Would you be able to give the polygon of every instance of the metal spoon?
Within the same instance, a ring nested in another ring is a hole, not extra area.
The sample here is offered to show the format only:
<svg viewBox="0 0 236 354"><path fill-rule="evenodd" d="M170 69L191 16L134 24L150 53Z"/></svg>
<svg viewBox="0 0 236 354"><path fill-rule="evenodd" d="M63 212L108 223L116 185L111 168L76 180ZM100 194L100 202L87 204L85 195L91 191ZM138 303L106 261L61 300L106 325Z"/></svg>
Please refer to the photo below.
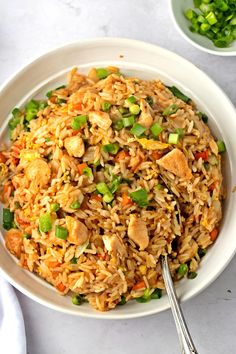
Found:
<svg viewBox="0 0 236 354"><path fill-rule="evenodd" d="M181 348L181 354L196 354L198 353L195 347L187 327L179 301L177 297L171 276L168 263L168 256L164 254L161 258L162 273L165 286L169 300L172 312L175 322L180 344ZM170 193L172 194L173 198L176 202L176 208L178 215L179 223L182 230L182 222L180 208L179 204L177 200L167 182L166 179L161 176L161 178Z"/></svg>
<svg viewBox="0 0 236 354"><path fill-rule="evenodd" d="M166 290L168 295L171 308L172 312L174 318L179 339L181 348L181 354L196 354L198 353L196 349L192 340L185 321L180 304L179 303L175 290L171 276L168 263L168 259L167 255L161 256L162 273Z"/></svg>

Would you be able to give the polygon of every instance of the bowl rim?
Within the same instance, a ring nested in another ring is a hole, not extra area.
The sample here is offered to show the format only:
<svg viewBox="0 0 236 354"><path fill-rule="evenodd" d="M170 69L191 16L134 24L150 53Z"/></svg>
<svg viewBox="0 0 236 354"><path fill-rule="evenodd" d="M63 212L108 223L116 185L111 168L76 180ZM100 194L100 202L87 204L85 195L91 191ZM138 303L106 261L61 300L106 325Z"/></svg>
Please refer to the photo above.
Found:
<svg viewBox="0 0 236 354"><path fill-rule="evenodd" d="M191 67L192 66L195 71L197 71L211 83L221 94L230 107L236 112L234 105L226 94L222 90L219 85L204 72L197 67L191 62L183 57L169 50L147 42L125 38L113 37L101 37L97 38L85 39L68 43L63 45L57 46L24 65L3 82L3 83L0 87L0 92L3 93L5 88L13 82L17 77L19 75L23 73L36 64L36 63L44 58L65 48L74 47L82 47L87 45L91 45L99 43L109 46L109 43L113 43L132 46L143 50L148 49L158 54L162 53L169 57L170 56L178 62L179 61ZM164 311L170 308L169 302L160 309L147 309L146 311L127 314L112 313L110 312L109 317L106 317L106 313L84 313L73 310L51 302L50 300L44 299L36 294L33 294L22 285L14 279L14 277L3 270L2 266L0 264L0 274L12 284L16 288L24 294L35 301L51 309L67 314L88 318L113 320L138 318L156 314L156 313ZM204 285L200 286L192 293L187 293L181 301L186 301L200 293L211 284L215 281L215 280L224 270L228 265L236 253L236 246L230 256L220 269L219 268L210 279L206 281Z"/></svg>
<svg viewBox="0 0 236 354"><path fill-rule="evenodd" d="M176 19L173 3L177 0L169 0L169 8L171 17L176 29L181 35L184 39L195 47L209 54L212 54L218 56L228 56L226 57L236 56L236 49L231 51L221 51L209 49L199 44L190 38L182 29L179 25Z"/></svg>

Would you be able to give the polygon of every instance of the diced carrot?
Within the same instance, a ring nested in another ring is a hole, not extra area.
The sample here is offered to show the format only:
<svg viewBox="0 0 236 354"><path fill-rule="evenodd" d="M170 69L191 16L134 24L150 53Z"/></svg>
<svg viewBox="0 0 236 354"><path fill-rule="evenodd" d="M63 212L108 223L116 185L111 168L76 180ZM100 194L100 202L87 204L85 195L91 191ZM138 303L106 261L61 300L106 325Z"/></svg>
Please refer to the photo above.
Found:
<svg viewBox="0 0 236 354"><path fill-rule="evenodd" d="M219 232L217 228L214 228L210 233L210 237L213 242L215 241L217 237Z"/></svg>
<svg viewBox="0 0 236 354"><path fill-rule="evenodd" d="M62 263L55 261L52 261L48 262L48 267L50 268L54 268L59 267Z"/></svg>
<svg viewBox="0 0 236 354"><path fill-rule="evenodd" d="M12 162L14 166L17 166L19 163L19 159L14 157L12 157Z"/></svg>
<svg viewBox="0 0 236 354"><path fill-rule="evenodd" d="M154 159L152 160L156 160L155 161L160 159L163 155L162 153L157 151L153 151L151 154L151 157Z"/></svg>
<svg viewBox="0 0 236 354"><path fill-rule="evenodd" d="M22 219L20 218L19 217L19 216L16 216L16 220L17 222L23 229L29 226L31 224L26 222Z"/></svg>
<svg viewBox="0 0 236 354"><path fill-rule="evenodd" d="M91 195L90 199L94 200L101 201L102 198L101 195L95 194L95 193Z"/></svg>
<svg viewBox="0 0 236 354"><path fill-rule="evenodd" d="M206 151L198 152L195 154L195 157L198 161L198 159L202 158L202 160L207 161L208 159L208 150L204 150Z"/></svg>
<svg viewBox="0 0 236 354"><path fill-rule="evenodd" d="M73 103L72 108L72 110L77 110L81 111L83 108L82 103Z"/></svg>
<svg viewBox="0 0 236 354"><path fill-rule="evenodd" d="M56 103L57 99L57 97L56 96L52 96L50 99L50 102L55 103Z"/></svg>
<svg viewBox="0 0 236 354"><path fill-rule="evenodd" d="M146 286L146 285L144 281L140 281L140 282L135 284L132 289L133 290L139 290L147 287Z"/></svg>
<svg viewBox="0 0 236 354"><path fill-rule="evenodd" d="M214 191L214 189L215 189L217 185L217 181L214 182L208 187L209 191Z"/></svg>
<svg viewBox="0 0 236 354"><path fill-rule="evenodd" d="M3 194L9 194L7 193L11 194L12 190L12 185L8 183L7 182L4 186L3 190Z"/></svg>
<svg viewBox="0 0 236 354"><path fill-rule="evenodd" d="M82 129L78 129L80 130L75 130L72 132L72 136L74 136L79 135L77 134L82 132Z"/></svg>
<svg viewBox="0 0 236 354"><path fill-rule="evenodd" d="M58 283L60 284L56 285L56 288L61 292L65 292L63 291L67 288L66 287L63 283Z"/></svg>
<svg viewBox="0 0 236 354"><path fill-rule="evenodd" d="M82 175L83 173L84 168L87 168L87 164L85 163L81 163L83 164L79 164L77 167L79 174Z"/></svg>
<svg viewBox="0 0 236 354"><path fill-rule="evenodd" d="M115 160L117 162L119 162L123 160L127 157L130 156L128 151L123 150L121 151L116 155Z"/></svg>
<svg viewBox="0 0 236 354"><path fill-rule="evenodd" d="M122 199L121 204L123 209L124 209L133 204L133 202L129 196L125 193L122 193Z"/></svg>
<svg viewBox="0 0 236 354"><path fill-rule="evenodd" d="M3 153L0 152L0 163L5 163L6 162L6 158L3 154Z"/></svg>

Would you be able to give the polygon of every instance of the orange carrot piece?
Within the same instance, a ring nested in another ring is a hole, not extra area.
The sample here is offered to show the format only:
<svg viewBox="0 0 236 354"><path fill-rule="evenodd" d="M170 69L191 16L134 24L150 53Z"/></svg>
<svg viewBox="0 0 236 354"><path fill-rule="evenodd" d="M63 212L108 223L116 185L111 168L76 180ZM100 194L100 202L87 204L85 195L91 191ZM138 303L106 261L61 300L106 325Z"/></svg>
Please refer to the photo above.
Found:
<svg viewBox="0 0 236 354"><path fill-rule="evenodd" d="M102 198L101 195L99 195L94 193L94 194L91 195L91 199L94 200L101 201Z"/></svg>
<svg viewBox="0 0 236 354"><path fill-rule="evenodd" d="M154 159L152 160L156 160L155 161L160 159L163 155L163 154L157 151L153 151L151 154L151 157Z"/></svg>
<svg viewBox="0 0 236 354"><path fill-rule="evenodd" d="M218 235L219 231L217 228L214 228L210 233L210 237L213 242L215 241Z"/></svg>
<svg viewBox="0 0 236 354"><path fill-rule="evenodd" d="M126 208L131 205L133 204L133 202L129 196L125 193L122 193L122 200L121 202L122 208Z"/></svg>
<svg viewBox="0 0 236 354"><path fill-rule="evenodd" d="M137 283L133 286L132 290L139 290L147 287L146 286L146 285L144 281L141 281Z"/></svg>
<svg viewBox="0 0 236 354"><path fill-rule="evenodd" d="M79 164L77 167L79 174L82 175L83 173L84 168L87 168L87 164L85 163L81 163L83 164Z"/></svg>
<svg viewBox="0 0 236 354"><path fill-rule="evenodd" d="M3 154L3 153L0 152L0 163L5 163L6 162L6 158Z"/></svg>
<svg viewBox="0 0 236 354"><path fill-rule="evenodd" d="M56 285L56 288L61 292L65 292L63 291L67 288L66 287L63 283L58 283L60 284Z"/></svg>
<svg viewBox="0 0 236 354"><path fill-rule="evenodd" d="M48 262L48 267L50 268L54 268L59 267L62 263L55 261L52 261Z"/></svg>
<svg viewBox="0 0 236 354"><path fill-rule="evenodd" d="M127 157L130 156L128 151L123 150L121 151L116 155L115 160L117 162L119 162L123 160Z"/></svg>
<svg viewBox="0 0 236 354"><path fill-rule="evenodd" d="M72 105L72 109L74 110L78 110L81 111L83 108L82 103L75 103Z"/></svg>
<svg viewBox="0 0 236 354"><path fill-rule="evenodd" d="M214 191L214 189L215 189L217 185L217 181L213 182L208 188L210 191Z"/></svg>

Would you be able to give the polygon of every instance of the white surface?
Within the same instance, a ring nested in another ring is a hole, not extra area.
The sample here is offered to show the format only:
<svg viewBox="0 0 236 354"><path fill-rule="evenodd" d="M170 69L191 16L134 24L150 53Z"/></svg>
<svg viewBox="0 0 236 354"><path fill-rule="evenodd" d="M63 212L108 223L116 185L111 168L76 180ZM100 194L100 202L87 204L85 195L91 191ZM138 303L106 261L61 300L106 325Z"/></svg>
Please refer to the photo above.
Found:
<svg viewBox="0 0 236 354"><path fill-rule="evenodd" d="M224 160L225 183L227 187L228 196L224 204L224 219L221 225L220 234L215 244L207 253L200 265L197 278L193 281L185 279L178 284L177 291L182 300L186 300L198 293L212 282L221 272L232 258L236 250L235 239L236 221L235 217L236 211L236 194L231 193L236 179L236 171L231 168L236 165L236 142L235 138L236 124L236 114L235 109L223 92L201 71L188 61L165 49L143 42L127 39L106 38L83 41L61 47L46 54L27 66L10 80L1 91L0 98L0 125L5 126L4 118L14 106L22 107L31 97L43 97L51 88L65 83L65 75L74 65L78 65L80 71L86 73L91 66L103 67L107 65L120 66L121 70L125 75L141 77L147 79L159 78L168 85L176 85L195 101L199 109L209 115L209 124L217 136L226 142L228 159ZM126 306L119 306L112 311L104 312L97 312L87 304L77 307L72 304L69 296L58 296L54 288L38 277L18 267L14 258L5 251L5 246L0 242L0 267L9 281L18 289L40 303L68 314L80 315L85 317L111 319L128 319L157 313L168 308L169 304L166 294L158 302L152 301L147 304L139 304L130 301ZM191 75L191 87L188 83ZM4 133L8 137L7 128Z"/></svg>
<svg viewBox="0 0 236 354"><path fill-rule="evenodd" d="M1 18L0 39L1 50L0 55L0 81L4 79L23 64L53 46L81 38L99 36L123 36L145 40L161 45L177 52L189 59L216 80L235 103L236 99L236 91L234 87L236 64L235 58L217 58L201 52L192 47L181 38L174 28L169 18L166 1L162 0L144 1L105 1L76 1L56 0L35 2L31 1L12 1L5 2L1 0L0 5ZM170 312L166 312L151 318L127 321L115 322L97 321L75 318L57 313L49 310L20 295L26 322L26 330L28 338L28 350L29 354L68 353L125 353L129 354L146 352L153 353L178 353L178 343ZM231 264L215 283L202 294L184 305L184 309L198 348L200 353L215 353L236 352L236 341L235 337L236 323L235 315L236 305L236 262L234 258ZM227 289L231 289L231 293L227 293Z"/></svg>
<svg viewBox="0 0 236 354"><path fill-rule="evenodd" d="M26 354L26 346L25 331L24 322L20 305L17 298L12 286L6 281L0 277L0 335L1 351L7 353L22 354ZM11 338L9 341L9 333Z"/></svg>

